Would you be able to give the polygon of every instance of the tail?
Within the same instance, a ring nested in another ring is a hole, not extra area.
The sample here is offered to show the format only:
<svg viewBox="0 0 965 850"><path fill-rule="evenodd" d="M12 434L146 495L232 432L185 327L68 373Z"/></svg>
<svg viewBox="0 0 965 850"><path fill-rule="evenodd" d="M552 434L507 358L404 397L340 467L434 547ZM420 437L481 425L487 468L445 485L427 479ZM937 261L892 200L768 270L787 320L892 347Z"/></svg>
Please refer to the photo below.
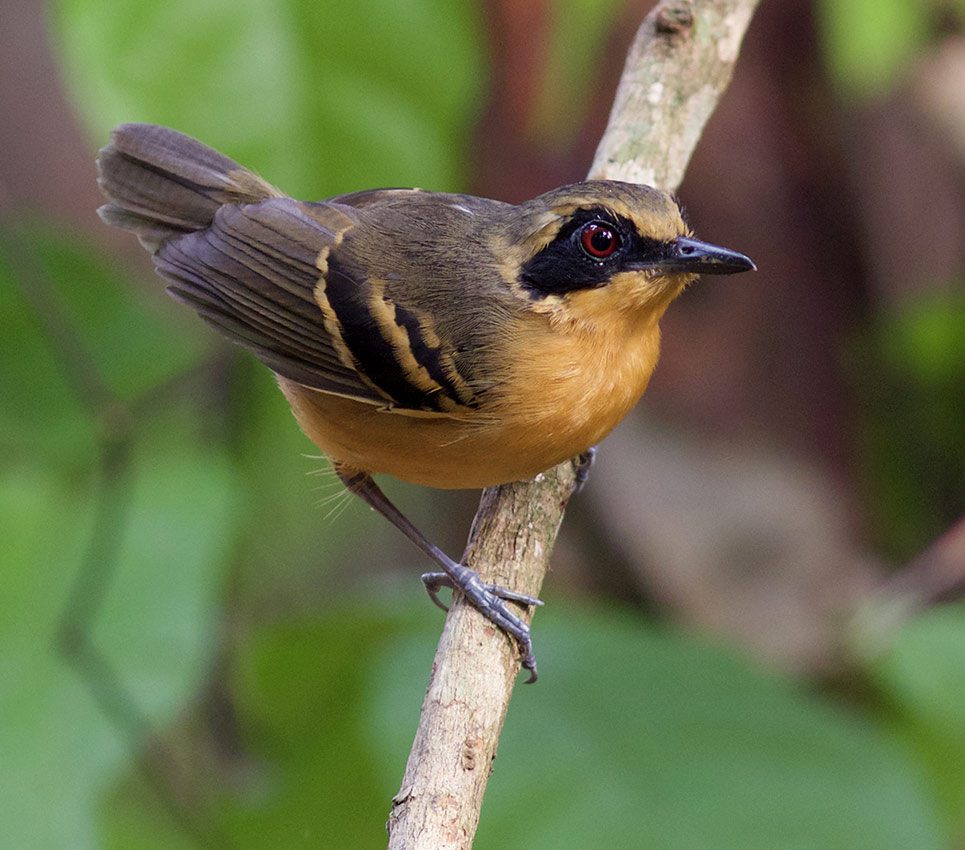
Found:
<svg viewBox="0 0 965 850"><path fill-rule="evenodd" d="M100 216L107 224L135 232L143 245L153 254L169 238L208 227L221 205L256 203L271 197L283 197L282 193L253 173L222 154L179 132L160 126L145 124L125 124L114 129L109 144L101 150L97 160L99 184L109 202L98 210Z"/></svg>

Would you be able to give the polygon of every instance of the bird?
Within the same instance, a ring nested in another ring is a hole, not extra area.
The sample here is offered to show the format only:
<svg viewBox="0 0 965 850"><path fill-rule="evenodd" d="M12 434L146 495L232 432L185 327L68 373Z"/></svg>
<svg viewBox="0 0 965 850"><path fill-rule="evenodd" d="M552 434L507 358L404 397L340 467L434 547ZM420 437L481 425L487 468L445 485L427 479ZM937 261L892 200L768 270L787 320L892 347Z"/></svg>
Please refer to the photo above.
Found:
<svg viewBox="0 0 965 850"><path fill-rule="evenodd" d="M732 274L757 268L745 254L695 239L674 196L652 186L592 179L562 186L518 205L469 195L400 188L363 190L317 202L297 201L223 154L176 130L153 124L118 125L97 158L98 183L108 202L97 210L104 223L137 234L172 296L269 367L304 434L325 454L343 484L398 528L440 568L422 577L435 603L443 585L462 592L472 607L518 642L522 665L536 681L537 667L529 628L509 603L531 607L541 600L483 581L477 572L445 555L387 498L372 476L383 473L416 484L445 489L478 488L524 480L572 457L582 458L582 479L595 447L643 396L659 356L661 318L672 301L700 274Z"/></svg>

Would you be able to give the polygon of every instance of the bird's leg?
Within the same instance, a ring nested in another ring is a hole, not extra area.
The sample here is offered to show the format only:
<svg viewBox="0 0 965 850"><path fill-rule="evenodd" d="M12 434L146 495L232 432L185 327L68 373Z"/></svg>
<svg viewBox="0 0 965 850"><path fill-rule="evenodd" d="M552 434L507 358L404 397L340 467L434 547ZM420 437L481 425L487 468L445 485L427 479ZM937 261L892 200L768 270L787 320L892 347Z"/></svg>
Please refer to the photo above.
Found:
<svg viewBox="0 0 965 850"><path fill-rule="evenodd" d="M506 607L504 599L526 605L542 605L541 600L495 585L484 583L477 572L466 566L455 562L428 540L386 496L369 474L334 463L335 472L346 487L392 523L424 552L442 567L443 573L429 573L422 577L429 595L438 606L445 608L437 596L440 587L447 586L462 591L468 601L485 617L516 640L519 644L522 656L522 666L530 671L529 683L536 682L537 670L529 626Z"/></svg>
<svg viewBox="0 0 965 850"><path fill-rule="evenodd" d="M588 481L590 470L593 464L598 450L598 446L591 446L587 449L575 457L573 461L575 469L575 479L574 494L579 493Z"/></svg>
<svg viewBox="0 0 965 850"><path fill-rule="evenodd" d="M443 587L453 588L457 586L446 572L435 571L422 574L421 579L429 596L435 604L443 610L448 612L449 608L438 596L439 590ZM483 587L492 592L501 599L516 602L525 606L540 606L544 604L540 599L508 589L498 585L483 583Z"/></svg>

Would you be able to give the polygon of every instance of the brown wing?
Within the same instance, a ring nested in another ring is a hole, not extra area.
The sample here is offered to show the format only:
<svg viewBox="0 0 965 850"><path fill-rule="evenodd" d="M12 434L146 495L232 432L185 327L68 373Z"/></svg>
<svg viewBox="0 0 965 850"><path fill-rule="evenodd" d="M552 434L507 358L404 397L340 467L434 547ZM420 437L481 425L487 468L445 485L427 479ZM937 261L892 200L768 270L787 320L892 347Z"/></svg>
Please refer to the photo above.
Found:
<svg viewBox="0 0 965 850"><path fill-rule="evenodd" d="M154 257L159 272L171 281L170 294L189 305L225 335L251 350L275 372L306 386L406 413L457 415L476 405L475 393L454 360L454 346L440 339L431 316L408 299L402 304L388 292L387 280L371 273L348 246L357 240L355 210L338 203L305 204L288 198L274 198L255 204L220 207L208 228L166 241Z"/></svg>
<svg viewBox="0 0 965 850"><path fill-rule="evenodd" d="M364 379L326 325L326 319L314 295L324 268L325 259L344 231L352 227L352 218L334 206L303 204L288 198L277 198L250 205L227 205L220 208L209 227L165 242L154 257L159 273L170 281L169 293L188 305L232 340L250 349L275 372L306 386L376 404L392 404L395 400Z"/></svg>
<svg viewBox="0 0 965 850"><path fill-rule="evenodd" d="M171 282L170 293L195 308L204 319L253 352L277 373L308 387L405 412L436 413L472 406L473 394L452 359L460 345L441 341L432 317L440 312L404 296L426 290L423 274L436 277L439 271L399 260L409 245L398 229L408 232L409 208L415 198L425 202L424 193L410 190L378 190L356 193L319 204L301 203L289 198L234 161L180 132L152 125L130 124L117 127L98 159L99 183L109 201L99 212L107 223L135 232L154 257L159 272ZM401 282L400 265L421 275L415 285L390 293L389 281ZM359 226L359 215L375 213L366 226Z"/></svg>
<svg viewBox="0 0 965 850"><path fill-rule="evenodd" d="M369 190L315 204L296 202L222 154L177 131L152 125L130 124L117 127L98 159L99 183L109 202L99 210L106 223L134 231L152 254L159 272L171 282L169 291L229 337L248 348L277 373L305 386L408 413L452 415L474 405L482 383L473 372L467 352L479 346L473 329L481 312L462 284L476 274L478 262L455 262L450 252L422 251L414 262L411 245L421 246L420 231L437 236L456 228L442 244L460 246L468 235L456 222L487 202L462 196L435 196L415 190ZM460 298L470 307L460 311Z"/></svg>

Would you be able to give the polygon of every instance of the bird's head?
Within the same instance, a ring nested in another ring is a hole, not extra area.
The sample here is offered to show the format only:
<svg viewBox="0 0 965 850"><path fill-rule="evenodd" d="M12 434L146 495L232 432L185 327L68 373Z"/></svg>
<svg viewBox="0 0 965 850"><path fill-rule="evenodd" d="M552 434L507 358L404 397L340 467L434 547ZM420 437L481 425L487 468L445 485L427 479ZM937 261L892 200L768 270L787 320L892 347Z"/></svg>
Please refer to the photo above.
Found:
<svg viewBox="0 0 965 850"><path fill-rule="evenodd" d="M754 263L741 253L694 239L675 200L669 194L648 186L611 181L588 181L556 189L515 207L518 213L504 234L510 257L504 269L518 292L532 302L535 309L574 315L618 312L652 312L656 319L686 285L702 274L729 274L756 269Z"/></svg>

